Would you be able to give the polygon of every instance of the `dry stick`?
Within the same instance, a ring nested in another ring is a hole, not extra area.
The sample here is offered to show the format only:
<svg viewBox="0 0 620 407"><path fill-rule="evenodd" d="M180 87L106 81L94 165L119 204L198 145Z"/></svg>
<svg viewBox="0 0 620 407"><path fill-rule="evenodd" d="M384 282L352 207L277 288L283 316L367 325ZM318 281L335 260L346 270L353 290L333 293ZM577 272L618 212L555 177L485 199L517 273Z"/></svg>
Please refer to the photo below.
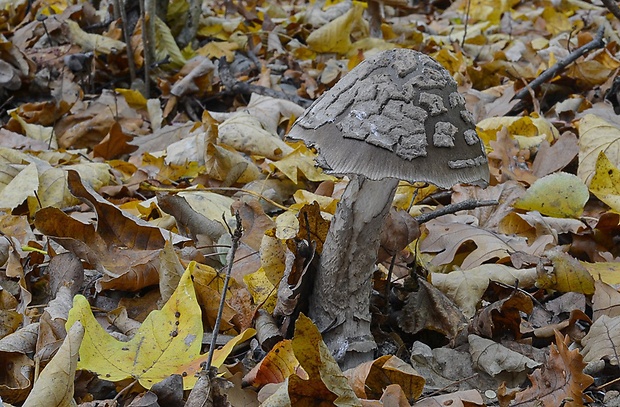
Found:
<svg viewBox="0 0 620 407"><path fill-rule="evenodd" d="M213 330L213 334L211 342L207 361L204 370L208 372L210 370L213 358L214 351L216 346L217 338L222 317L226 294L231 275L235 253L239 245L239 242L242 236L242 222L238 211L236 211L235 216L237 224L234 233L229 229L232 240L231 248L227 255L227 269L223 287L217 316Z"/></svg>
<svg viewBox="0 0 620 407"><path fill-rule="evenodd" d="M466 11L465 21L464 26L464 31L461 46L462 47L464 46L467 34L470 12L471 0L467 0Z"/></svg>
<svg viewBox="0 0 620 407"><path fill-rule="evenodd" d="M285 99L293 102L305 108L309 106L312 102L311 100L300 97L296 95L292 95L262 86L246 83L248 82L239 81L232 75L229 64L226 61L224 57L219 60L218 71L220 79L228 91L234 94L240 94L238 93L249 95L253 93L280 99Z"/></svg>
<svg viewBox="0 0 620 407"><path fill-rule="evenodd" d="M556 76L558 72L562 70L580 57L592 50L604 47L605 46L605 42L603 38L605 27L601 26L592 41L574 50L566 57L557 62L535 79L528 85L515 94L513 99L523 99L528 95L531 89L535 90L545 82Z"/></svg>
<svg viewBox="0 0 620 407"><path fill-rule="evenodd" d="M601 1L605 6L616 18L620 20L620 8L616 2L615 0L601 0Z"/></svg>
<svg viewBox="0 0 620 407"><path fill-rule="evenodd" d="M131 44L131 37L128 31L127 18L127 14L125 8L125 2L122 0L114 0L115 14L116 16L116 8L120 16L121 22L121 26L123 33L124 38L126 45L126 49L128 61L128 67L130 75L130 82L129 86L131 89L131 84L133 84L136 78L136 69L133 52L133 48Z"/></svg>
<svg viewBox="0 0 620 407"><path fill-rule="evenodd" d="M143 48L144 60L143 64L144 68L145 98L150 99L150 87L151 83L150 78L150 73L151 67L155 59L155 25L156 11L155 0L139 0L140 10L142 20L142 28Z"/></svg>
<svg viewBox="0 0 620 407"><path fill-rule="evenodd" d="M414 219L420 224L424 223L443 215L450 214L463 210L474 209L480 207L498 205L499 202L496 200L485 200L481 201L473 199L468 200L448 205L430 212L415 216Z"/></svg>

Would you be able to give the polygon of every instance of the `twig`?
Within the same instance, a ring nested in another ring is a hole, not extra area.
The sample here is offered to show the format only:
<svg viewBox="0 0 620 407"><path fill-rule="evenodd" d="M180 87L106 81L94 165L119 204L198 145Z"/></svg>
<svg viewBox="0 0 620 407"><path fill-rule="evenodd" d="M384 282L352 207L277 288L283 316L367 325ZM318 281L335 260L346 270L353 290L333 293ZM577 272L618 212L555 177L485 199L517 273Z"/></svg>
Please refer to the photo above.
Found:
<svg viewBox="0 0 620 407"><path fill-rule="evenodd" d="M580 57L592 50L604 47L606 42L603 38L605 27L601 26L597 32L595 37L588 43L576 49L567 56L556 63L545 71L524 88L518 91L512 99L524 99L529 94L530 89L534 90L541 86L545 82L556 76L558 72L562 70Z"/></svg>
<svg viewBox="0 0 620 407"><path fill-rule="evenodd" d="M473 375L454 381L440 389L436 390L425 396L417 400L418 401L430 398L436 395L441 394L448 390L451 387L475 378L480 375L478 374L480 373L474 373Z"/></svg>
<svg viewBox="0 0 620 407"><path fill-rule="evenodd" d="M131 36L128 30L127 19L127 14L125 8L125 2L122 0L114 0L115 16L118 11L121 21L121 26L123 33L124 38L126 45L126 50L128 61L128 67L130 75L130 81L129 88L135 82L136 76L136 69L133 52L133 48L131 44Z"/></svg>
<svg viewBox="0 0 620 407"><path fill-rule="evenodd" d="M461 43L461 47L463 47L465 43L466 37L467 35L468 25L470 14L471 0L467 0L466 11L466 13L464 25L464 30L463 37Z"/></svg>
<svg viewBox="0 0 620 407"><path fill-rule="evenodd" d="M144 68L145 98L150 99L150 93L151 79L150 81L151 66L155 59L155 27L156 9L155 0L139 0L142 23L143 52L144 60L143 64Z"/></svg>
<svg viewBox="0 0 620 407"><path fill-rule="evenodd" d="M229 229L232 240L232 244L227 256L227 269L219 305L217 317L213 329L213 334L211 342L207 361L204 370L209 371L212 363L214 351L216 347L217 338L224 308L226 295L231 275L235 253L239 245L239 242L242 236L242 223L238 210L235 214L237 224L234 233Z"/></svg>
<svg viewBox="0 0 620 407"><path fill-rule="evenodd" d="M617 378L612 380L597 387L596 386L596 390L601 390L611 385L616 384L619 382L620 382L620 378Z"/></svg>
<svg viewBox="0 0 620 407"><path fill-rule="evenodd" d="M292 95L262 86L252 84L237 80L230 71L230 67L224 58L220 58L218 69L220 79L226 90L234 94L241 94L250 95L254 93L275 98L284 99L291 101L305 108L307 108L312 102L312 101L296 95Z"/></svg>
<svg viewBox="0 0 620 407"><path fill-rule="evenodd" d="M480 207L498 205L499 202L495 200L487 200L481 201L473 199L468 200L464 201L458 203L447 205L441 208L428 213L425 213L414 217L415 220L420 224L424 223L443 215L450 214L463 210L474 209Z"/></svg>
<svg viewBox="0 0 620 407"><path fill-rule="evenodd" d="M620 8L618 5L615 0L600 0L603 4L616 18L620 20Z"/></svg>

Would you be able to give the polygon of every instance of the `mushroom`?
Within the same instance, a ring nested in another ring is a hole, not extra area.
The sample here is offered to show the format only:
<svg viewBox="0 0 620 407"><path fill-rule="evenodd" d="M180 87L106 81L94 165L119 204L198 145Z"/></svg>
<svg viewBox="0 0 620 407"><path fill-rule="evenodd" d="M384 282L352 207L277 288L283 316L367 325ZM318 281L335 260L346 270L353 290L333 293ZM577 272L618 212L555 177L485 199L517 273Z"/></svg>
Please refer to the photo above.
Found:
<svg viewBox="0 0 620 407"><path fill-rule="evenodd" d="M408 49L394 49L382 52L362 62L313 103L295 123L289 134L289 138L301 140L318 151L317 163L328 173L349 176L350 181L338 205L321 255L310 302L309 315L323 334L323 339L341 365L347 368L372 359L376 345L370 330L370 305L371 283L378 252L382 225L392 203L399 180L431 183L443 188L449 188L458 183L469 183L486 186L490 176L483 145L477 135L473 116L466 110L464 97L457 92L457 84L446 69L427 55Z"/></svg>

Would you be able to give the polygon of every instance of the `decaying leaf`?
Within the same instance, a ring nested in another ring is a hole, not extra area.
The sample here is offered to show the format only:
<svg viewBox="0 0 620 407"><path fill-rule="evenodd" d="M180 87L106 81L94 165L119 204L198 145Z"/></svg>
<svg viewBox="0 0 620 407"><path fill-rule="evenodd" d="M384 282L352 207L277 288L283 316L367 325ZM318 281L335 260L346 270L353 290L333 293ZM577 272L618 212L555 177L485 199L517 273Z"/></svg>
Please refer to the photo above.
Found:
<svg viewBox="0 0 620 407"><path fill-rule="evenodd" d="M541 368L536 370L530 375L531 387L517 393L511 405L517 406L537 403L545 407L555 407L562 405L575 407L584 405L584 401L589 401L589 397L582 392L594 381L592 377L583 373L584 361L578 350L569 350L568 345L570 340L568 336L564 338L560 333L556 331L555 338L555 345L551 345L550 354L546 364Z"/></svg>
<svg viewBox="0 0 620 407"><path fill-rule="evenodd" d="M602 315L595 321L587 335L581 340L584 347L582 351L584 362L588 363L594 361L605 358L612 365L616 366L620 365L620 316L611 317L606 315Z"/></svg>

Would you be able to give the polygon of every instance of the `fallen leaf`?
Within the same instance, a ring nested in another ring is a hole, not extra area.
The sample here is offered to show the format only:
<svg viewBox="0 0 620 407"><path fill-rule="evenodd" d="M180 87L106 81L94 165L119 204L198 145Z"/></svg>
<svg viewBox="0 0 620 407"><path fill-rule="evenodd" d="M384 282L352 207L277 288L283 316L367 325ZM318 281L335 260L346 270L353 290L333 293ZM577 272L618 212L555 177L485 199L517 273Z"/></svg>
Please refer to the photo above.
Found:
<svg viewBox="0 0 620 407"><path fill-rule="evenodd" d="M586 185L590 185L592 178L596 172L596 165L600 151L604 152L610 163L616 167L620 166L620 154L618 154L620 142L620 129L611 123L593 114L586 114L579 122L579 164L577 174Z"/></svg>
<svg viewBox="0 0 620 407"><path fill-rule="evenodd" d="M583 212L584 207L589 198L589 193L587 188L583 182L576 176L568 173L559 172L541 178L532 184L523 197L515 202L514 207L518 209L522 209L530 211L537 211L544 215L562 218L579 218Z"/></svg>
<svg viewBox="0 0 620 407"><path fill-rule="evenodd" d="M469 348L475 367L486 372L494 377L502 372L522 372L540 366L539 363L523 355L509 349L491 340L475 335L468 335Z"/></svg>
<svg viewBox="0 0 620 407"><path fill-rule="evenodd" d="M372 399L376 400L381 398L385 388L391 385L399 385L408 400L414 400L419 398L422 393L425 381L411 366L395 356L385 355L372 361L364 363L344 372L357 396L362 399Z"/></svg>
<svg viewBox="0 0 620 407"><path fill-rule="evenodd" d="M472 269L466 270L457 270L447 274L431 273L430 278L432 284L443 292L457 304L462 310L466 317L474 316L477 305L487 288L490 280L501 282L508 285L513 285L518 281L519 286L523 288L534 287L536 279L536 268L522 269L521 270L498 264L490 264L488 265L482 265Z"/></svg>
<svg viewBox="0 0 620 407"><path fill-rule="evenodd" d="M78 350L85 334L85 328L79 323L74 323L68 331L65 340L55 356L43 370L40 375L28 397L22 406L29 407L68 407L76 406L74 399L74 384L76 369L78 362Z"/></svg>
<svg viewBox="0 0 620 407"><path fill-rule="evenodd" d="M350 36L355 27L362 24L362 16L364 9L363 5L358 2L354 2L352 7L346 13L321 27L310 34L306 40L306 42L313 51L325 53L328 52L334 52L344 54L350 51L351 45Z"/></svg>
<svg viewBox="0 0 620 407"><path fill-rule="evenodd" d="M611 163L603 151L600 151L596 162L595 171L590 183L589 190L603 202L607 204L613 211L620 212L620 169Z"/></svg>
<svg viewBox="0 0 620 407"><path fill-rule="evenodd" d="M84 339L80 348L80 358L77 369L89 370L98 374L103 378L115 382L130 378L136 379L147 389L169 376L178 367L193 360L199 355L203 332L200 312L191 278L191 271L194 265L190 264L183 275L176 290L161 310L151 312L147 317L133 338L128 342L121 342L115 339L106 332L93 316L88 301L81 295L74 296L74 304L66 324L69 329L77 320L85 329ZM189 378L184 378L184 389L191 388Z"/></svg>
<svg viewBox="0 0 620 407"><path fill-rule="evenodd" d="M620 316L611 317L606 315L603 315L594 321L588 333L582 340L583 350L582 348L583 362L588 363L602 359L608 360L611 365L616 366L620 365Z"/></svg>
<svg viewBox="0 0 620 407"><path fill-rule="evenodd" d="M555 344L551 345L549 358L542 368L536 370L529 377L532 385L524 390L517 393L512 405L539 405L545 407L556 407L560 405L576 407L584 405L583 400L589 401L589 397L582 392L594 382L594 378L582 372L585 365L583 358L577 349L569 350L568 345L570 340L569 336L564 337L556 330L555 337Z"/></svg>

